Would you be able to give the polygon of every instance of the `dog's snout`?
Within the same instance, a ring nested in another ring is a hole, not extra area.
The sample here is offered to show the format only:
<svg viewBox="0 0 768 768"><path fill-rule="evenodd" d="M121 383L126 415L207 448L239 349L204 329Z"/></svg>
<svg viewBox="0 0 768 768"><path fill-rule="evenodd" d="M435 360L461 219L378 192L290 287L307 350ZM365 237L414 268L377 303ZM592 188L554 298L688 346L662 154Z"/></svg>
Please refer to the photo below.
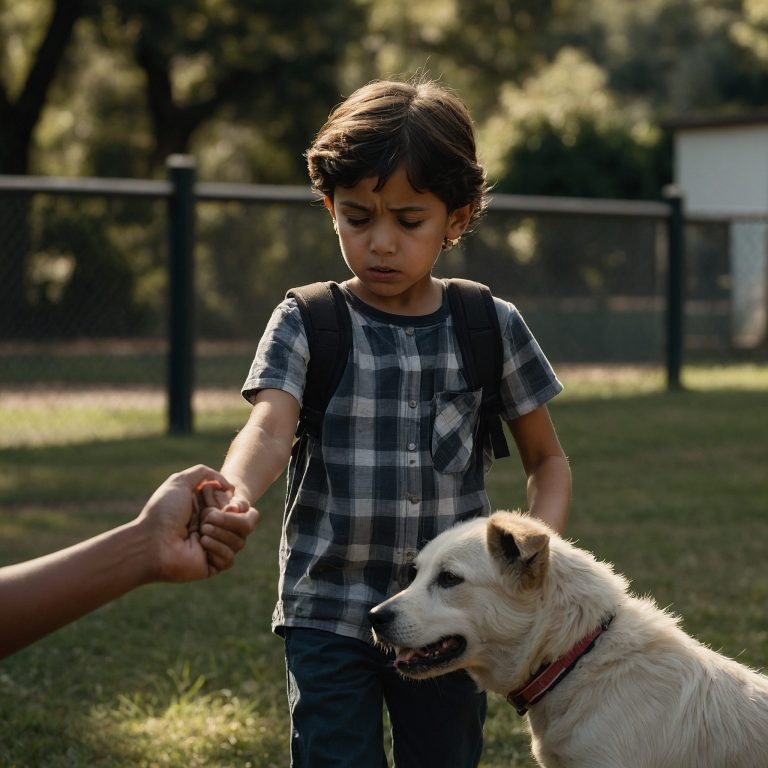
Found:
<svg viewBox="0 0 768 768"><path fill-rule="evenodd" d="M371 625L375 628L382 628L393 621L395 615L394 611L390 608L383 605L380 605L370 610L368 615Z"/></svg>

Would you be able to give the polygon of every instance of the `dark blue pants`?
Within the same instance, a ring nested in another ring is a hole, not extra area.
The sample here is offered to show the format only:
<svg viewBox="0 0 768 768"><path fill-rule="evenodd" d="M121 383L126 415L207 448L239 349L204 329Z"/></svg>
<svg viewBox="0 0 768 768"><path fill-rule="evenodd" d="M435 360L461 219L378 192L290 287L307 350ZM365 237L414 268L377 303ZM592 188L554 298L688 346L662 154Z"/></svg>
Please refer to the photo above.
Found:
<svg viewBox="0 0 768 768"><path fill-rule="evenodd" d="M285 628L285 638L289 704L291 712L291 764L293 768L387 768L383 744L383 702L387 707L391 723L395 768L475 768L479 763L482 747L482 730L486 712L486 698L465 673L460 672L424 681L408 681L399 676L392 665L393 657L362 641L314 629Z"/></svg>

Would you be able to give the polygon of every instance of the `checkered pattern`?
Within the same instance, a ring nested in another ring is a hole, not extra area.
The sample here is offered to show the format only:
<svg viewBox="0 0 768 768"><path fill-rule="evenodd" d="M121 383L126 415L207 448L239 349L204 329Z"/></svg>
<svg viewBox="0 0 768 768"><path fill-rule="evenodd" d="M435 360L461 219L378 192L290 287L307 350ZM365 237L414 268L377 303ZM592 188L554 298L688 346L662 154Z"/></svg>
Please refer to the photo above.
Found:
<svg viewBox="0 0 768 768"><path fill-rule="evenodd" d="M280 550L279 600L272 620L275 631L284 626L312 627L369 640L368 609L406 585L411 564L422 545L455 523L490 512L483 477L492 460L488 446L482 453L473 448L481 401L481 391L467 391L447 299L438 313L417 317L395 316L376 311L346 292L354 335L349 365L326 411L321 442L306 436L295 446L289 469L285 518ZM517 310L511 304L495 300L506 351L501 393L505 418L513 419L539 407L563 389ZM276 388L289 392L301 402L308 359L308 343L296 301L290 298L277 307L261 340L242 393L250 400L259 389Z"/></svg>

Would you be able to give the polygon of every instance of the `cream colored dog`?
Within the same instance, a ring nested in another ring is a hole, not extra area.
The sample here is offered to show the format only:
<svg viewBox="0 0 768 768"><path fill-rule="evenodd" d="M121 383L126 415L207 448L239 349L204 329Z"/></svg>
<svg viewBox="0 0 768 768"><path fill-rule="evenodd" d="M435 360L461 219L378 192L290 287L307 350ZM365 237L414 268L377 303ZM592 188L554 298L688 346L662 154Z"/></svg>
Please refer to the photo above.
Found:
<svg viewBox="0 0 768 768"><path fill-rule="evenodd" d="M533 752L539 763L547 768L760 768L768 767L768 678L705 647L680 630L677 619L659 609L652 600L630 596L626 580L587 552L572 545L538 521L522 514L503 512L456 526L429 543L417 558L415 579L409 587L372 610L370 615L377 641L397 649L395 665L404 676L426 678L465 668L481 688L501 693L523 714L528 708Z"/></svg>

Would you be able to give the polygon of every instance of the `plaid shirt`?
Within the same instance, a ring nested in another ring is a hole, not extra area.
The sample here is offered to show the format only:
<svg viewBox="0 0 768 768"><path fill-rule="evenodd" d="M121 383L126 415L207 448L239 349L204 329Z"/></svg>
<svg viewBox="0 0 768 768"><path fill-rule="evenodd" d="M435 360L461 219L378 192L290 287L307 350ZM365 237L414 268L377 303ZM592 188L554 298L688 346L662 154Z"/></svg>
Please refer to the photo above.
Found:
<svg viewBox="0 0 768 768"><path fill-rule="evenodd" d="M473 450L482 391L469 391L460 367L458 347L445 294L442 308L430 315L414 317L391 315L367 306L346 290L354 339L347 369L326 411L321 441L306 437L295 446L289 467L286 506L280 550L279 599L272 619L275 632L286 626L312 627L370 641L369 609L408 584L411 564L425 543L460 521L489 513L484 477L491 462L490 452ZM536 409L563 389L518 311L511 304L495 299L504 345L504 365L501 391L505 418L512 419ZM260 342L242 394L250 401L260 388L282 389L302 401L308 358L307 339L296 301L288 298L276 308Z"/></svg>

